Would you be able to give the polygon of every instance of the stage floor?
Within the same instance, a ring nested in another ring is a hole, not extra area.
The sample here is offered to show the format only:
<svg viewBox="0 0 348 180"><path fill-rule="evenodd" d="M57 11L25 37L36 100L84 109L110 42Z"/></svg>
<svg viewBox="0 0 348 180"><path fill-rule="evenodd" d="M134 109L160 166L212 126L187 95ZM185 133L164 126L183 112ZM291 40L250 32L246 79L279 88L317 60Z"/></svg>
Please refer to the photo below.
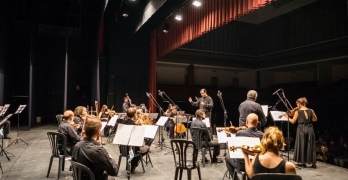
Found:
<svg viewBox="0 0 348 180"><path fill-rule="evenodd" d="M20 131L19 136L21 139L28 143L28 146L20 140L18 144L13 144L6 149L9 153L10 162L4 155L0 157L1 164L3 170L3 174L0 174L0 179L19 180L57 179L58 163L58 158L54 159L49 178L46 178L49 162L51 154L49 142L46 133L51 131L55 132L57 129L57 125L40 125L28 131ZM146 172L144 174L140 165L136 170L134 174L131 175L131 179L147 180L158 179L174 179L175 168L174 166L172 153L164 154L171 151L168 147L160 151L156 148L156 142L159 140L157 135L151 147L150 157L153 163L153 169L150 164L144 167ZM305 168L297 169L297 173L305 180L317 180L321 179L330 180L336 180L347 179L348 175L348 169L346 169L320 162L318 162L317 169ZM227 170L225 162L223 163L212 164L208 163L205 168L201 166L202 179L216 180L223 179L225 171ZM105 147L111 155L118 163L118 145L108 144ZM125 167L126 158L123 158L118 176L116 179L127 179ZM12 129L10 135L12 140L4 140L4 147L6 147L10 142L16 140L17 134L16 130ZM73 179L70 172L66 171L62 172L61 179ZM193 170L192 175L192 179L198 179L197 171ZM65 171L70 166L70 162L66 161ZM169 140L165 134L165 139L166 145L169 145ZM221 151L221 157L224 161L224 148ZM183 179L187 179L186 171L183 174ZM201 160L201 155L199 155L197 159ZM106 141L106 137L102 140Z"/></svg>

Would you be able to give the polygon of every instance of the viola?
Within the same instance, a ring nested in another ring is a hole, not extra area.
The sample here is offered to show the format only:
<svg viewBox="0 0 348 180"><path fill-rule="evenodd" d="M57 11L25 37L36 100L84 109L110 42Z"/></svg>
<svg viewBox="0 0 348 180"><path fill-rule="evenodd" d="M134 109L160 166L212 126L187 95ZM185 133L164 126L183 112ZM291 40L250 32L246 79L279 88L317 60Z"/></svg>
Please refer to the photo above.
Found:
<svg viewBox="0 0 348 180"><path fill-rule="evenodd" d="M234 152L235 151L239 148L240 149L244 152L251 155L255 155L261 152L261 145L257 145L250 147L252 146L243 145L241 146L233 146L229 147L229 150Z"/></svg>

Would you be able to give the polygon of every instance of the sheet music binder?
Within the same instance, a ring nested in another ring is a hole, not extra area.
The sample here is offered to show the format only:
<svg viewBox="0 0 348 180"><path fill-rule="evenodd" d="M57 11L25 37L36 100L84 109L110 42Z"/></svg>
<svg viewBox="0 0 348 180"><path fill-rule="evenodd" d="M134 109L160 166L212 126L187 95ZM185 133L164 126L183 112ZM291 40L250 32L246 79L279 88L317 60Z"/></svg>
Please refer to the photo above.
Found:
<svg viewBox="0 0 348 180"><path fill-rule="evenodd" d="M145 126L129 125L122 124L118 124L118 126L115 137L114 136L113 144L125 145L130 146L142 146L143 144L144 139L145 135Z"/></svg>
<svg viewBox="0 0 348 180"><path fill-rule="evenodd" d="M4 116L6 112L10 105L11 104L5 104L3 107L2 111L0 112L0 116Z"/></svg>

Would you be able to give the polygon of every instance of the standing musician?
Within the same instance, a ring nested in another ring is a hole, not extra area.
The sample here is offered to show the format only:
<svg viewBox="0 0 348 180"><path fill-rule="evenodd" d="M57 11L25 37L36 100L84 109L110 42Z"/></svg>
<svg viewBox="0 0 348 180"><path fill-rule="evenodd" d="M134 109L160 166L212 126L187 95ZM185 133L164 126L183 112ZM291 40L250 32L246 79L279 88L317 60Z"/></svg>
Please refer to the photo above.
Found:
<svg viewBox="0 0 348 180"><path fill-rule="evenodd" d="M1 129L3 126L4 133L3 131L3 135L4 139L10 139L11 137L9 136L10 126L10 122L11 121L7 120L0 126ZM3 109L3 106L0 106L0 114ZM1 119L2 121L2 116Z"/></svg>
<svg viewBox="0 0 348 180"><path fill-rule="evenodd" d="M247 116L251 113L255 113L258 117L261 124L259 125L262 127L266 126L267 120L263 112L261 105L257 103L256 102L258 95L256 91L254 90L249 90L247 94L247 99L243 102L240 105L238 109L239 111L239 126L245 126L246 124L246 120Z"/></svg>
<svg viewBox="0 0 348 180"><path fill-rule="evenodd" d="M201 96L202 97L195 102L194 103L191 97L189 97L188 101L190 102L192 106L199 107L199 109L203 109L204 113L205 111L205 116L209 118L210 123L211 125L211 113L213 106L214 106L213 101L211 97L207 95L206 89L201 89L200 92ZM211 133L212 132L212 128L213 127L209 128L209 132Z"/></svg>
<svg viewBox="0 0 348 180"><path fill-rule="evenodd" d="M93 173L95 177L99 180L106 180L111 178L107 176L116 176L118 172L119 168L115 161L106 150L100 145L99 140L101 133L101 129L102 123L96 118L89 118L84 127L85 137L79 142L75 146L72 152L72 160L80 163L88 167ZM82 179L89 179L88 174L82 171Z"/></svg>
<svg viewBox="0 0 348 180"><path fill-rule="evenodd" d="M67 140L67 151L70 156L72 152L72 150L73 148L78 141L80 141L80 137L78 136L76 131L74 127L74 123L75 124L73 120L74 118L74 113L70 110L66 110L64 113L64 117L63 115L64 121L59 125L58 130L58 132L63 134L66 136ZM64 152L62 148L64 147L60 146L59 149L60 153L62 153ZM59 140L61 143L59 144L63 144L62 143L61 141L63 140Z"/></svg>
<svg viewBox="0 0 348 180"><path fill-rule="evenodd" d="M124 101L122 107L122 112L125 113L126 113L128 109L129 109L131 104L129 100L130 100L128 95L127 93L125 98L124 96Z"/></svg>
<svg viewBox="0 0 348 180"><path fill-rule="evenodd" d="M293 124L298 121L295 144L294 155L294 161L298 163L301 166L306 167L306 163L312 164L311 168L316 168L316 162L315 139L315 135L313 127L313 122L317 121L317 117L313 109L310 109L305 106L309 103L305 97L302 97L296 100L297 107L292 110L295 111L293 118L289 118L289 122Z"/></svg>

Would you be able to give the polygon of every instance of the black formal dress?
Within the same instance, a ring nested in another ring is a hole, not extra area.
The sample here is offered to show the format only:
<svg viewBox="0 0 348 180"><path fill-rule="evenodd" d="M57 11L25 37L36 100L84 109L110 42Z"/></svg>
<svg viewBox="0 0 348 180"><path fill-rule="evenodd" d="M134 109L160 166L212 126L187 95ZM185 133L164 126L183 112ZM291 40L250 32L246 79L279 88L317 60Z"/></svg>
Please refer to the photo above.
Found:
<svg viewBox="0 0 348 180"><path fill-rule="evenodd" d="M298 110L298 123L296 135L294 154L294 161L300 163L307 163L315 165L316 163L315 141L315 135L312 122L312 112L311 108L306 110ZM307 113L308 117L306 120L305 112Z"/></svg>

